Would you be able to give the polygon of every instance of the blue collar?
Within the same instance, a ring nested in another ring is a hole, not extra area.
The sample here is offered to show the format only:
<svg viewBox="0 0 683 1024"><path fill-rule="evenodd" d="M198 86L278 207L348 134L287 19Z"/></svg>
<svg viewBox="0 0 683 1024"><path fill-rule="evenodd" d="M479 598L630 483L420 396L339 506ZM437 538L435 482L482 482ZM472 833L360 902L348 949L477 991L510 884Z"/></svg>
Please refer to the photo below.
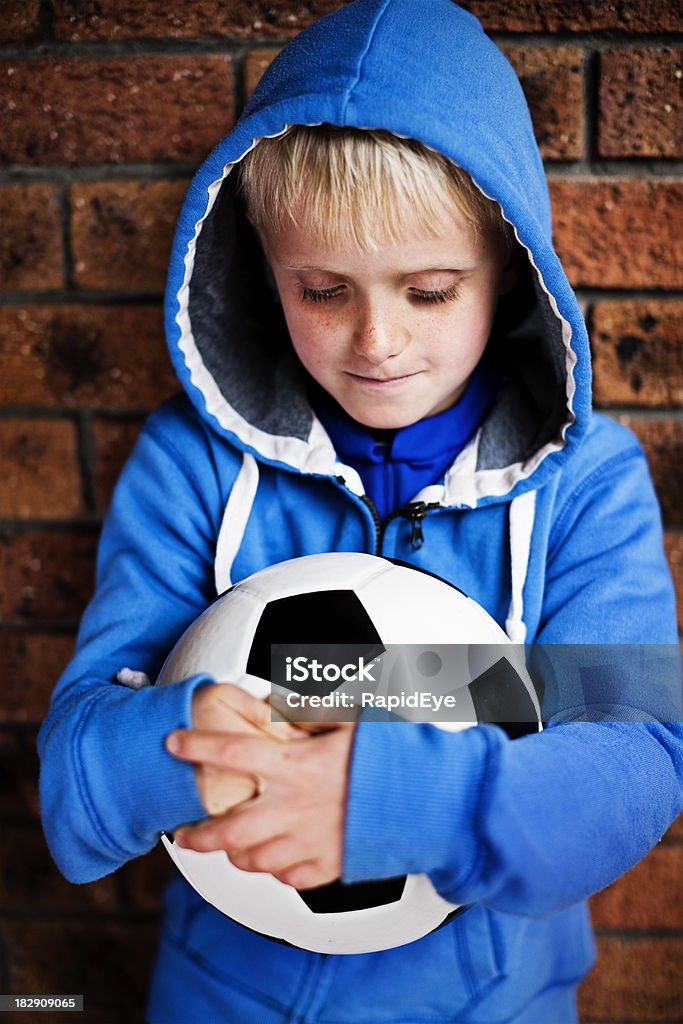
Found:
<svg viewBox="0 0 683 1024"><path fill-rule="evenodd" d="M311 401L342 462L355 468L359 473L369 496L376 505L382 518L410 500L420 489L441 479L452 462L474 434L489 410L497 393L497 379L480 363L471 376L465 391L456 404L447 409L398 430L378 430L362 425L350 417L333 398L313 381L309 387Z"/></svg>

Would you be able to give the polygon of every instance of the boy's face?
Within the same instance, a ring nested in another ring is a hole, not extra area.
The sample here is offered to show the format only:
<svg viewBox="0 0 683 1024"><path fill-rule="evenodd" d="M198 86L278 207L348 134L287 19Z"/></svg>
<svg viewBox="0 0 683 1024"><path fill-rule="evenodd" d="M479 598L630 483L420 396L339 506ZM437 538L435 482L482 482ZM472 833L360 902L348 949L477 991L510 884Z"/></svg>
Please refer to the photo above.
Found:
<svg viewBox="0 0 683 1024"><path fill-rule="evenodd" d="M416 234L396 243L387 241L376 253L327 248L316 238L294 226L263 242L276 282L294 349L309 374L357 421L373 428L401 428L450 407L459 399L487 344L499 295L513 287L516 272L506 264L502 243L481 231L478 236L459 213L437 225L437 238Z"/></svg>

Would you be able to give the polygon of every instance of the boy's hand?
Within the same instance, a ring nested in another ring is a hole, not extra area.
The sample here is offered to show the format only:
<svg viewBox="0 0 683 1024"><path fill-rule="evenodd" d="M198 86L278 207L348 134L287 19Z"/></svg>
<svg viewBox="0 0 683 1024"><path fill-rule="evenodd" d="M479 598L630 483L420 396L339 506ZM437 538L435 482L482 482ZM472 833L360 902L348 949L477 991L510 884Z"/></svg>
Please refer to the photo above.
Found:
<svg viewBox="0 0 683 1024"><path fill-rule="evenodd" d="M256 699L240 688L231 684L217 683L197 688L193 696L192 709L193 729L224 734L266 735L280 742L303 735L288 723L273 723L269 706L262 701ZM209 815L218 815L253 797L258 792L258 784L252 772L243 773L225 769L212 765L197 764L195 768L196 783L204 806Z"/></svg>
<svg viewBox="0 0 683 1024"><path fill-rule="evenodd" d="M176 756L220 773L236 773L258 779L259 796L225 814L176 831L173 836L180 846L203 852L224 849L234 864L243 870L268 872L287 884L303 889L326 884L340 877L342 868L343 834L349 764L354 732L353 724L345 724L335 729L301 738L298 742L278 743L263 731L228 735L209 731L181 730L171 733L167 740L168 749Z"/></svg>

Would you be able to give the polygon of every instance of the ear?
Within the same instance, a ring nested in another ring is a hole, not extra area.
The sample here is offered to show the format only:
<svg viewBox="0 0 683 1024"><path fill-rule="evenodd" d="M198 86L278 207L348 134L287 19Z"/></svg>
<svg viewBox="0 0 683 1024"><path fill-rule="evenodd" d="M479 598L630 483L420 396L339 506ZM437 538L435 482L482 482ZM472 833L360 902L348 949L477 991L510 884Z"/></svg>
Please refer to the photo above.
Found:
<svg viewBox="0 0 683 1024"><path fill-rule="evenodd" d="M525 252L520 245L515 245L515 247L508 257L507 261L502 270L501 274L499 290L499 295L504 295L509 293L515 287L519 280L525 257Z"/></svg>

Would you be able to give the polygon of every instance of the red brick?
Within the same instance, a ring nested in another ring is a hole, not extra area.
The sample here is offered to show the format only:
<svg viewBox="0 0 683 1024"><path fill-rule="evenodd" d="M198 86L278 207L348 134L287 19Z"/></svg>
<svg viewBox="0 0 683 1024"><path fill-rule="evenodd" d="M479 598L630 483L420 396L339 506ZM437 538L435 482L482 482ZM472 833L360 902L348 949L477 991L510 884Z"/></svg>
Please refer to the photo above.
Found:
<svg viewBox="0 0 683 1024"><path fill-rule="evenodd" d="M140 431L141 422L98 418L93 424L93 432L96 449L96 497L98 509L105 511L109 504L113 490L125 462L131 452Z"/></svg>
<svg viewBox="0 0 683 1024"><path fill-rule="evenodd" d="M146 855L129 862L119 870L125 879L128 894L134 908L139 911L154 912L160 911L163 891L168 880L174 875L176 870L164 847L160 843Z"/></svg>
<svg viewBox="0 0 683 1024"><path fill-rule="evenodd" d="M70 0L54 0L55 30L58 38L76 41L103 39L213 37L259 38L286 37L295 35L305 26L344 4L337 0L308 0L304 3L293 0L195 0L183 3L178 0L81 0L77 5Z"/></svg>
<svg viewBox="0 0 683 1024"><path fill-rule="evenodd" d="M83 288L132 290L136 291L161 290L164 285L175 224L187 187L187 181L120 181L103 181L74 184L71 189L72 219L72 241L75 264L74 275L76 284Z"/></svg>
<svg viewBox="0 0 683 1024"><path fill-rule="evenodd" d="M71 656L73 648L73 637L63 634L4 630L0 631L0 662L3 666L3 698L0 707L0 723L41 722L47 712L50 696L55 683Z"/></svg>
<svg viewBox="0 0 683 1024"><path fill-rule="evenodd" d="M583 71L581 51L575 47L507 46L504 51L520 79L530 109L536 137L543 158L578 159L584 155L583 134Z"/></svg>
<svg viewBox="0 0 683 1024"><path fill-rule="evenodd" d="M85 920L22 918L6 918L3 924L10 988L12 992L83 993L86 1007L104 1003L118 1004L123 1007L143 1005L156 942L156 928L154 924L138 922L125 923L91 918Z"/></svg>
<svg viewBox="0 0 683 1024"><path fill-rule="evenodd" d="M666 532L664 537L665 549L667 559L672 575L677 597L678 625L679 630L683 632L683 533Z"/></svg>
<svg viewBox="0 0 683 1024"><path fill-rule="evenodd" d="M72 625L78 620L93 589L97 532L95 528L89 527L71 531L41 530L0 534L0 616L3 622L11 624L51 622Z"/></svg>
<svg viewBox="0 0 683 1024"><path fill-rule="evenodd" d="M0 421L0 463L3 485L0 494L0 515L14 517L54 518L72 516L82 511L81 483L77 460L75 427L70 421L22 419Z"/></svg>
<svg viewBox="0 0 683 1024"><path fill-rule="evenodd" d="M650 300L646 301L613 301L599 302L593 307L591 337L593 360L595 402L600 405L631 404L652 407L683 404L683 348L680 325L683 318L683 302L672 300Z"/></svg>
<svg viewBox="0 0 683 1024"><path fill-rule="evenodd" d="M110 875L98 881L85 885L75 885L68 883L60 873L50 855L41 829L37 824L9 825L5 823L3 827L3 854L0 860L0 903L5 911L23 912L27 910L53 913L61 911L69 912L108 911L119 909L118 889L114 875Z"/></svg>
<svg viewBox="0 0 683 1024"><path fill-rule="evenodd" d="M179 386L165 345L162 312L159 305L110 306L112 305L49 305L0 308L0 405L25 404L44 407L151 409L177 390Z"/></svg>
<svg viewBox="0 0 683 1024"><path fill-rule="evenodd" d="M654 157L680 157L683 153L683 134L681 130L681 79L683 75L683 61L680 51L662 47L661 48L620 49L602 52L600 56L598 143L600 155L607 157L647 156Z"/></svg>
<svg viewBox="0 0 683 1024"><path fill-rule="evenodd" d="M615 883L591 899L591 914L595 925L599 927L621 929L683 929L683 890L679 882L683 875L683 845L659 845L638 865Z"/></svg>
<svg viewBox="0 0 683 1024"><path fill-rule="evenodd" d="M34 289L42 290L61 287L64 282L60 216L56 190L50 184L7 184L0 186L0 221L2 228L0 235L0 288L17 290Z"/></svg>
<svg viewBox="0 0 683 1024"><path fill-rule="evenodd" d="M683 273L683 236L679 229L683 208L683 182L670 179L647 180L603 179L573 180L551 177L550 184L557 249L572 285L624 288L680 287Z"/></svg>
<svg viewBox="0 0 683 1024"><path fill-rule="evenodd" d="M37 783L39 768L35 734L24 728L18 731L0 727L0 777L2 781L0 788L0 818L12 817L16 819L37 819L39 808L38 787Z"/></svg>
<svg viewBox="0 0 683 1024"><path fill-rule="evenodd" d="M664 523L669 526L683 526L683 483L681 479L680 468L683 463L683 421L669 420L641 420L620 414L619 420L631 428L638 437L646 453L661 507Z"/></svg>
<svg viewBox="0 0 683 1024"><path fill-rule="evenodd" d="M229 56L162 56L138 55L130 57L77 58L69 57L40 58L0 62L0 81L6 81L0 114L13 125L0 146L0 164L47 164L120 163L141 161L200 160L234 123L233 75Z"/></svg>
<svg viewBox="0 0 683 1024"><path fill-rule="evenodd" d="M628 939L606 936L598 940L598 963L581 987L579 1007L583 1019L594 1021L669 1021L680 1020L683 1013L683 991L680 968L683 951L683 940L679 938L656 938Z"/></svg>
<svg viewBox="0 0 683 1024"><path fill-rule="evenodd" d="M0 21L0 43L6 44L32 41L41 35L40 12L40 0L3 0L2 9L2 17Z"/></svg>
<svg viewBox="0 0 683 1024"><path fill-rule="evenodd" d="M461 0L461 4L477 16L488 31L540 31L552 32L565 31L588 32L609 29L614 29L626 32L663 32L683 29L683 15L679 4L671 0L619 0L608 3L596 3L592 0Z"/></svg>
<svg viewBox="0 0 683 1024"><path fill-rule="evenodd" d="M247 53L244 64L244 85L245 99L249 99L260 79L267 68L279 53L281 49L270 48L266 49L251 50Z"/></svg>

